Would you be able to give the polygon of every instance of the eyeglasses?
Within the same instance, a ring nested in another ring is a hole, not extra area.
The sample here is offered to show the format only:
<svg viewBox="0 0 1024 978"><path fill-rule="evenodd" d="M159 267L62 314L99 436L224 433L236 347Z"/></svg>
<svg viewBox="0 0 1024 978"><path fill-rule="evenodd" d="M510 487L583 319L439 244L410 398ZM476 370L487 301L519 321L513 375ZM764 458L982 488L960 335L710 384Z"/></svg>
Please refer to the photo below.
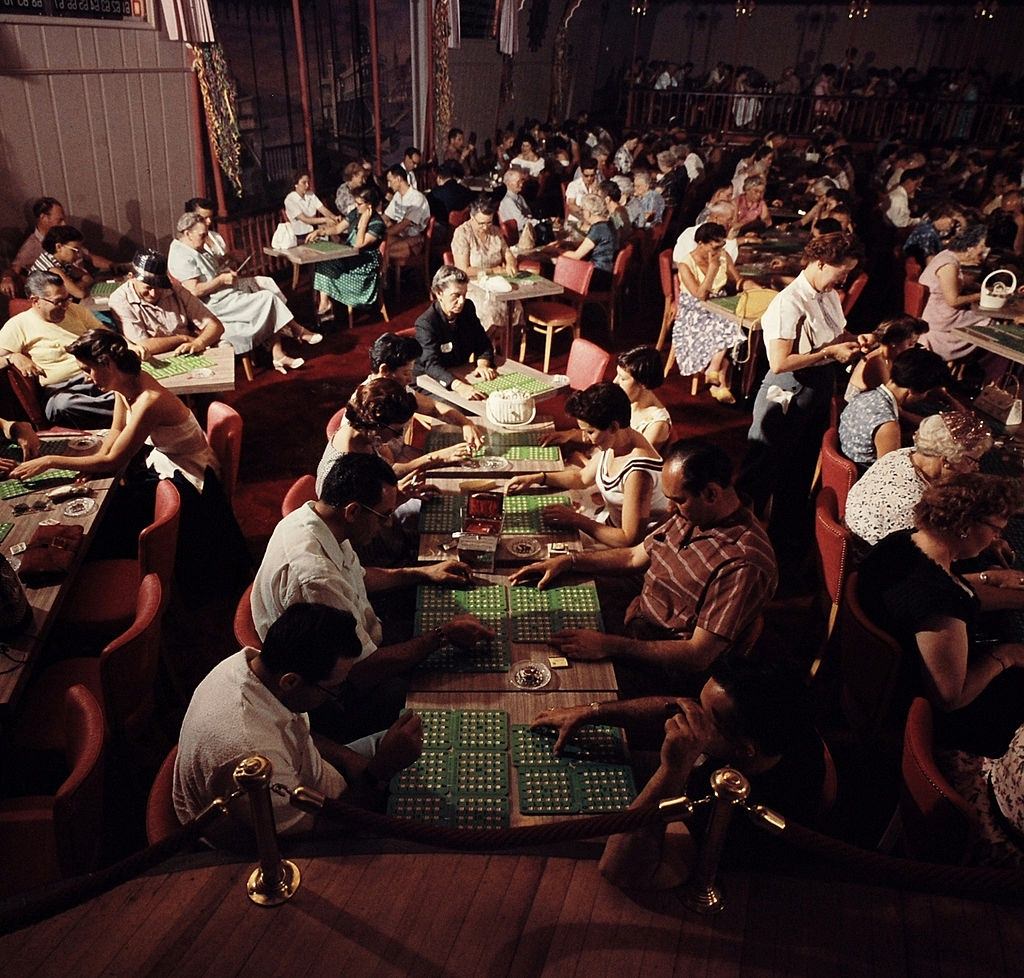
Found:
<svg viewBox="0 0 1024 978"><path fill-rule="evenodd" d="M387 513L383 513L373 508L361 503L359 503L360 508L370 512L383 522L389 521L394 514L394 510Z"/></svg>
<svg viewBox="0 0 1024 978"><path fill-rule="evenodd" d="M37 296L41 301L45 301L56 307L65 307L69 305L71 301L71 297L68 294L63 297L55 299L47 296Z"/></svg>

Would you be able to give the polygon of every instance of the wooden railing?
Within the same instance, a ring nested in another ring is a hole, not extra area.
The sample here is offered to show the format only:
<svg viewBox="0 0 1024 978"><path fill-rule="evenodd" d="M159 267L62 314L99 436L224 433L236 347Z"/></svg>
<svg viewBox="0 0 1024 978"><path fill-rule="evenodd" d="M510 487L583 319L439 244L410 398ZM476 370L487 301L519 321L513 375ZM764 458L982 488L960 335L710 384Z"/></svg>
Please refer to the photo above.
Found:
<svg viewBox="0 0 1024 978"><path fill-rule="evenodd" d="M901 97L878 97L716 93L636 88L629 99L628 124L638 126L664 126L674 119L682 126L703 131L748 132L779 131L789 135L810 136L818 126L832 125L852 140L875 140L899 133L914 141L933 141L960 138L979 146L996 146L1024 136L1024 104Z"/></svg>
<svg viewBox="0 0 1024 978"><path fill-rule="evenodd" d="M221 219L218 223L218 229L225 238L230 249L252 255L252 260L246 265L245 274L254 274L272 275L290 265L286 259L265 255L262 248L270 246L274 233L281 218L280 207Z"/></svg>

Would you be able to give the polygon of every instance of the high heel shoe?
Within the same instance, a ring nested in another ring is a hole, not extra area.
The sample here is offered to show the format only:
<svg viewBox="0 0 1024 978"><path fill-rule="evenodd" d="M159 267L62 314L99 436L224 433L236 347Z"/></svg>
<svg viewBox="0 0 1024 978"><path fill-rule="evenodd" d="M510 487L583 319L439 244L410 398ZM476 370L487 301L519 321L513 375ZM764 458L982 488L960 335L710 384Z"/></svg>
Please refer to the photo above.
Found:
<svg viewBox="0 0 1024 978"><path fill-rule="evenodd" d="M710 393L714 399L723 404L731 405L736 403L735 397L727 386L715 386L710 388Z"/></svg>
<svg viewBox="0 0 1024 978"><path fill-rule="evenodd" d="M302 343L309 345L316 345L322 342L324 338L322 333L307 331L299 334L296 338Z"/></svg>
<svg viewBox="0 0 1024 978"><path fill-rule="evenodd" d="M274 370L282 374L286 374L290 370L296 370L303 366L305 362L303 358L284 358L272 360Z"/></svg>

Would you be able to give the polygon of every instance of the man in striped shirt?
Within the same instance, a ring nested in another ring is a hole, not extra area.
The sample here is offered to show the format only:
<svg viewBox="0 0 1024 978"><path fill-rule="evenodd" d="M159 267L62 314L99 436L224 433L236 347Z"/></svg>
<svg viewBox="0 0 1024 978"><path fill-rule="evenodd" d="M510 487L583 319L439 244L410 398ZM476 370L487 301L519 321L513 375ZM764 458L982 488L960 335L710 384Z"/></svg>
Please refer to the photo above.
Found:
<svg viewBox="0 0 1024 978"><path fill-rule="evenodd" d="M554 635L554 642L567 657L580 660L615 659L620 683L635 695L699 688L711 664L729 647L743 641L777 585L777 564L765 530L739 498L732 484L732 464L720 448L702 440L688 440L675 443L665 456L661 488L676 512L639 545L556 557L527 566L512 576L512 584L538 575L540 589L566 571L612 574L644 572L641 594L629 606L621 636L573 628Z"/></svg>

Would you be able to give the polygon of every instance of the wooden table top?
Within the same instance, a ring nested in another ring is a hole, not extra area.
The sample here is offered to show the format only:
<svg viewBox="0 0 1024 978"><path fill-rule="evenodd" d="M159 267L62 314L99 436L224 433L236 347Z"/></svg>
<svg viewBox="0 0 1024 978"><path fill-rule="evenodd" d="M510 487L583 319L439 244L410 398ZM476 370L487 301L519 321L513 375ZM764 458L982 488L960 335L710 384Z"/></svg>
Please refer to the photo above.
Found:
<svg viewBox="0 0 1024 978"><path fill-rule="evenodd" d="M206 350L202 356L214 362L212 368L200 368L191 372L172 376L159 381L162 386L180 396L185 396L234 390L235 386L235 352L231 346L225 342ZM209 370L213 371L212 375L206 376Z"/></svg>
<svg viewBox="0 0 1024 978"><path fill-rule="evenodd" d="M703 917L684 909L677 891L641 894L621 891L602 878L594 860L520 854L358 853L295 858L303 878L294 899L274 910L255 906L244 892L254 861L207 865L195 858L179 871L167 871L132 880L90 902L34 926L0 938L0 954L8 974L20 976L177 976L222 978L318 975L512 978L650 978L673 975L713 978L821 978L832 975L871 978L929 975L963 978L1016 978L1024 948L1024 918L1020 908L777 871L726 871L720 880L726 908L719 916Z"/></svg>
<svg viewBox="0 0 1024 978"><path fill-rule="evenodd" d="M71 517L63 513L67 501L53 502L49 511L31 510L23 515L14 515L13 505L20 502L32 503L48 499L46 492L56 487L0 501L0 523L13 522L14 526L2 543L3 554L11 561L13 547L30 541L36 529L43 520L57 520L65 524L82 526L84 530L82 542L69 573L60 584L41 588L26 588L26 593L32 612L31 620L16 633L4 635L0 645L6 652L0 661L0 711L13 708L45 643L46 638L81 564L111 495L110 489L115 480L111 477L88 480L95 506L83 516ZM86 454L92 449L83 449L77 454ZM68 454L76 454L75 450L69 449ZM47 439L43 437L44 453Z"/></svg>
<svg viewBox="0 0 1024 978"><path fill-rule="evenodd" d="M528 278L519 278L501 275L513 288L507 292L497 291L483 287L477 280L470 280L468 294L470 300L485 296L492 300L501 302L524 301L530 299L564 294L564 287L550 280L538 275L532 275Z"/></svg>
<svg viewBox="0 0 1024 978"><path fill-rule="evenodd" d="M518 474L561 471L564 467L560 451L558 460L503 459L502 468L488 468L486 461L482 462L475 459L453 460L428 470L425 476L427 482L436 482L439 475L460 479L488 479L505 480ZM553 421L549 418L513 429L496 425L485 418L474 418L474 424L487 432L499 434L505 439L514 439L516 434L531 435L538 432L555 431ZM414 428L412 444L414 448L424 451L431 432L455 436L462 442L462 427L441 423L427 427L423 425ZM496 466L500 456L490 456Z"/></svg>
<svg viewBox="0 0 1024 978"><path fill-rule="evenodd" d="M314 264L358 255L358 249L345 245L330 242L331 246L330 251L321 251L308 245L298 245L289 249L277 249L265 246L263 250L264 254L284 258L296 265Z"/></svg>
<svg viewBox="0 0 1024 978"><path fill-rule="evenodd" d="M452 391L447 390L431 377L423 372L416 376L416 385L431 396L450 402L465 413L480 417L485 416L486 400L470 400ZM551 385L550 390L534 397L538 402L554 395L568 387L568 378L561 375L549 375L530 366L510 359L505 359L495 367L499 375L511 373L521 373ZM450 372L459 379L463 379L474 370L473 365L467 364L452 368ZM496 426L503 430L516 430L514 426Z"/></svg>
<svg viewBox="0 0 1024 978"><path fill-rule="evenodd" d="M1024 326L1005 321L993 321L991 322L955 327L954 332L971 343L986 350L997 354L1017 364L1024 364Z"/></svg>

